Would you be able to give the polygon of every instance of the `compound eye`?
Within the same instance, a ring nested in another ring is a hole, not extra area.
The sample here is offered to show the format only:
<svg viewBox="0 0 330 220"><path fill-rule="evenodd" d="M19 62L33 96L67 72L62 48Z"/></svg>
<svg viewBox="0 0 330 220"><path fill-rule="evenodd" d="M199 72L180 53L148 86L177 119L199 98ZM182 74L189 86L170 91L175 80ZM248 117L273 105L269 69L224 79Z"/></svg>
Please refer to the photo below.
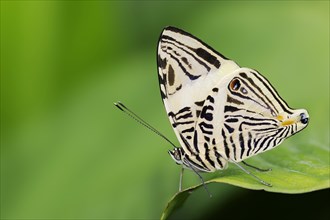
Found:
<svg viewBox="0 0 330 220"><path fill-rule="evenodd" d="M230 83L229 85L230 89L236 91L240 88L241 84L239 80L237 79L233 79Z"/></svg>

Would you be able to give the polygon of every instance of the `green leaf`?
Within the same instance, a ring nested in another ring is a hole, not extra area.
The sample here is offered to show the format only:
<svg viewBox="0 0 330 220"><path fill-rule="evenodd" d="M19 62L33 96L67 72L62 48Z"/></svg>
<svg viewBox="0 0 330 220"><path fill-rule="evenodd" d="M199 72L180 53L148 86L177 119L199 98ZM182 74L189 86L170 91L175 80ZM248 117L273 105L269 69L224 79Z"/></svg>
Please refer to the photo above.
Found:
<svg viewBox="0 0 330 220"><path fill-rule="evenodd" d="M329 188L330 184L329 176L330 172L329 161L329 140L327 134L324 142L316 141L323 138L306 140L306 139L297 140L296 137L288 140L280 147L271 151L247 160L250 164L262 168L270 168L273 170L266 172L262 172L246 167L257 176L267 182L272 184L272 187L268 187L259 183L257 180L245 173L236 166L231 163L228 169L211 174L207 174L203 177L209 177L205 184L208 186L213 183L225 183L244 188L254 190L264 190L270 192L294 194L310 192L322 189ZM196 190L203 187L201 183L190 187L182 191L177 193L171 198L162 214L161 219L167 219L183 205ZM316 135L309 135L307 131L307 137ZM224 185L218 184L218 188ZM304 134L298 134L302 136Z"/></svg>

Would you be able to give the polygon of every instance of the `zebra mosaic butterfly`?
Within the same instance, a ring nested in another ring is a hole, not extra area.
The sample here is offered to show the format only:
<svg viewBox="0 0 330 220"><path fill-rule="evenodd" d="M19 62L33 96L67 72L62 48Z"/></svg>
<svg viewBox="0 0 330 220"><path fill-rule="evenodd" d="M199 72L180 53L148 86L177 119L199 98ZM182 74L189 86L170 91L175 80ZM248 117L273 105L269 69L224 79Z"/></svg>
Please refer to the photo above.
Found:
<svg viewBox="0 0 330 220"><path fill-rule="evenodd" d="M279 95L267 79L255 70L248 68L242 68L238 64L219 53L194 36L180 29L173 27L168 27L163 30L159 39L157 57L158 73L161 96L170 121L181 146L169 151L170 155L176 163L193 170L198 174L198 172L212 172L226 168L229 162L234 163L246 172L252 175L265 185L270 185L247 171L238 163L250 157L274 148L280 144L287 138L302 130L307 126L309 119L307 111L303 109L292 110Z"/></svg>

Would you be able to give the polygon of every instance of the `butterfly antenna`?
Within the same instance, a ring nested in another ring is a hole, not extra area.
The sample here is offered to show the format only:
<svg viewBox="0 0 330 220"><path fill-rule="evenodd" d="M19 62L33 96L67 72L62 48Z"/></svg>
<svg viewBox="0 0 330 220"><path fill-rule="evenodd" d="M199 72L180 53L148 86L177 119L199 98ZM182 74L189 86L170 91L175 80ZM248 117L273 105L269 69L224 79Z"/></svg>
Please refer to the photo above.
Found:
<svg viewBox="0 0 330 220"><path fill-rule="evenodd" d="M169 143L174 147L176 147L174 143L172 142L160 132L144 120L131 110L124 105L124 104L119 101L113 104L115 105L115 106L137 122L150 130L156 134L161 137Z"/></svg>

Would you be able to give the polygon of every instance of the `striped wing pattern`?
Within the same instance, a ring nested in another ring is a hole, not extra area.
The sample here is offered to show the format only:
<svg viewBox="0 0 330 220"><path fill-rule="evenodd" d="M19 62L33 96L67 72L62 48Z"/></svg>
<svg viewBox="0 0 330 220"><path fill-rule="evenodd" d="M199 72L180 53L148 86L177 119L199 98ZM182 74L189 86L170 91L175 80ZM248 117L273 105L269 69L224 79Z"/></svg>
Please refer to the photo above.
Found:
<svg viewBox="0 0 330 220"><path fill-rule="evenodd" d="M159 39L157 56L158 72L161 96L170 121L182 148L180 151L182 155L182 163L188 167L187 162L199 171L210 172L220 169L224 169L229 161L238 162L279 145L284 139L303 129L308 124L301 122L303 117L309 119L306 110L292 110L281 98L265 77L256 71L248 68L241 68L233 61L228 59L197 38L182 30L172 27L167 27L163 31Z"/></svg>

